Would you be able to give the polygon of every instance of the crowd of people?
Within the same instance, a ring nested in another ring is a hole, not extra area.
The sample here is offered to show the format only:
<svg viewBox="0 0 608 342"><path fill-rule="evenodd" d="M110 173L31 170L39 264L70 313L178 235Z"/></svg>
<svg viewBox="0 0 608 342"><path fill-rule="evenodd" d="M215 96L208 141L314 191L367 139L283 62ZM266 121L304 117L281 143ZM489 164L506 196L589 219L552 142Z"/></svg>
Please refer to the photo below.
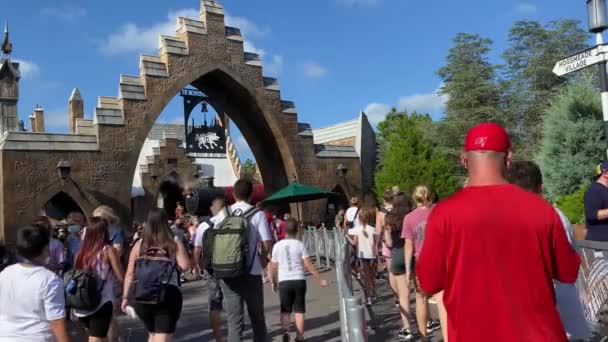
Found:
<svg viewBox="0 0 608 342"><path fill-rule="evenodd" d="M380 205L374 193L351 198L348 210L338 209L333 219L336 229L341 229L351 247L352 277L360 281L366 306L375 306L378 281L388 282L402 326L398 336L406 341L425 340L439 328L445 341L532 341L537 342L582 341L592 337L591 327L584 315L576 285L581 259L573 247L574 231L565 215L542 198L542 174L537 165L529 161L513 161L509 136L500 125L484 123L472 128L466 136L461 161L469 176L463 189L441 201L431 187L422 184L406 192L395 186L383 192ZM329 283L316 271L300 235L300 223L287 215L273 215L249 203L254 188L250 181L238 180L234 186L235 203L229 205L224 197L213 198L210 217L187 216L180 204L171 222L163 209L151 209L145 223L135 225L130 239L113 209L102 205L88 218L74 212L54 227L48 217L41 216L18 230L14 255L0 245L0 342L70 341L69 329L81 329L90 341L117 341L120 334L117 316L123 313L141 321L149 335L148 341L171 341L181 315L183 300L180 288L186 273L198 277L205 274L210 323L215 340L234 342L243 340L246 304L254 342L269 341L264 309L264 283L279 294L282 341L290 341L292 318L295 325L295 341L304 341L307 285L307 272L324 288ZM608 161L599 166L597 179L584 198L589 238L602 240L608 220ZM438 320L430 318L429 302L436 304ZM222 335L222 313L226 322L227 336ZM415 292L415 304L410 303L411 292Z"/></svg>
<svg viewBox="0 0 608 342"><path fill-rule="evenodd" d="M291 341L290 330L292 315L296 326L295 341L303 341L306 300L306 272L318 280L321 287L329 286L316 270L303 243L298 239L300 223L287 215L281 220L250 204L253 186L249 180L238 180L234 187L235 204L229 205L223 197L215 197L210 208L213 217L187 217L178 205L175 220L170 220L163 209L151 209L144 224L133 224L133 236L130 240L113 209L107 206L98 207L88 219L80 213L70 213L66 220L53 225L48 217L42 216L18 230L14 254L0 246L2 266L0 274L0 342L70 341L69 330L80 330L92 341L118 341L121 332L116 317L123 313L141 321L149 336L148 341L171 341L182 311L183 297L180 289L184 274L200 275L207 272L205 283L209 306L209 318L216 341L242 341L244 330L244 303L250 320L255 341L268 341L268 335L264 309L264 282L270 283L280 300L281 323L283 330L283 341ZM222 336L222 310L226 317L227 336Z"/></svg>

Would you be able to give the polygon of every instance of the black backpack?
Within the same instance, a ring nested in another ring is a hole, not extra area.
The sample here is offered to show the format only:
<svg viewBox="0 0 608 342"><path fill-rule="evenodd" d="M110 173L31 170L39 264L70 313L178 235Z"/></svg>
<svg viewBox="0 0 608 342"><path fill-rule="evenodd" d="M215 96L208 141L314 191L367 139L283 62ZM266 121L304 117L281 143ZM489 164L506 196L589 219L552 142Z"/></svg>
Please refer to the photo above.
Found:
<svg viewBox="0 0 608 342"><path fill-rule="evenodd" d="M170 257L166 251L158 248L149 248L145 253L136 260L134 280L131 289L131 299L138 303L149 304L156 304L164 302L166 291L169 286L173 286L176 284L170 284L173 277L179 278L177 267L176 263Z"/></svg>
<svg viewBox="0 0 608 342"><path fill-rule="evenodd" d="M85 311L94 310L100 304L101 298L101 290L104 285L105 281L99 282L97 278L93 272L75 269L72 269L64 274L65 294L66 305L71 308Z"/></svg>

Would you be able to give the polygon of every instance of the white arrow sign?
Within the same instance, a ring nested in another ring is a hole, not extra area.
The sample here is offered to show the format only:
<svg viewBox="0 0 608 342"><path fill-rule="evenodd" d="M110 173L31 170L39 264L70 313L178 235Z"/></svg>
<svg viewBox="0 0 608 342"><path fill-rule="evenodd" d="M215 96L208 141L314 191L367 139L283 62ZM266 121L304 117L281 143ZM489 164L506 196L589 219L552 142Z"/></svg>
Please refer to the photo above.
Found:
<svg viewBox="0 0 608 342"><path fill-rule="evenodd" d="M552 72L558 76L563 76L572 72L597 64L601 62L605 61L604 54L603 54L605 45L600 45L586 50L557 62Z"/></svg>

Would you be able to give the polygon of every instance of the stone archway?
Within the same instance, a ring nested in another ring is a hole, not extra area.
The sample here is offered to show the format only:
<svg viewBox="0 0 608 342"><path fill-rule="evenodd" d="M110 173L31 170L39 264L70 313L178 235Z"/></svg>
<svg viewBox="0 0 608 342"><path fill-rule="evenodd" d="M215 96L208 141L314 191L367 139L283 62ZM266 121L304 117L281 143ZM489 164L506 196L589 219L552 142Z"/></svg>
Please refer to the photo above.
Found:
<svg viewBox="0 0 608 342"><path fill-rule="evenodd" d="M201 1L201 21L179 18L176 37L160 37L159 56L140 56L140 77L121 76L118 98L100 98L96 118L97 122L106 121L109 125L105 127L97 126L101 149L106 145L119 158L126 161L124 166L127 173L134 174L139 153L148 134L161 112L180 90L191 85L207 94L213 107L222 109L240 129L255 155L265 185L269 193L287 184L290 177L300 176L299 161L303 157L315 158L311 140L308 150L310 155L294 153L298 128L297 118L293 103L281 100L277 79L262 77L262 66L259 55L243 52L243 39L238 28L225 27L223 8L219 3L211 1ZM117 145L113 140L127 138L126 144Z"/></svg>

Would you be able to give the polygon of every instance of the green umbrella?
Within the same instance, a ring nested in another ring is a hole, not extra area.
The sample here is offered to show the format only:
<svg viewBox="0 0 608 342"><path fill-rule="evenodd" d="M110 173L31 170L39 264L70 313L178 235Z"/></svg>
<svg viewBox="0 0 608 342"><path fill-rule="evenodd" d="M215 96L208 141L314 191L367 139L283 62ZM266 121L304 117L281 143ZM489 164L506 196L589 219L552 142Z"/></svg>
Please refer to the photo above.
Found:
<svg viewBox="0 0 608 342"><path fill-rule="evenodd" d="M327 198L335 194L331 192L320 188L302 184L297 182L293 182L286 187L278 191L263 201L263 204L292 203L297 203ZM298 209L298 219L299 217L299 207Z"/></svg>

